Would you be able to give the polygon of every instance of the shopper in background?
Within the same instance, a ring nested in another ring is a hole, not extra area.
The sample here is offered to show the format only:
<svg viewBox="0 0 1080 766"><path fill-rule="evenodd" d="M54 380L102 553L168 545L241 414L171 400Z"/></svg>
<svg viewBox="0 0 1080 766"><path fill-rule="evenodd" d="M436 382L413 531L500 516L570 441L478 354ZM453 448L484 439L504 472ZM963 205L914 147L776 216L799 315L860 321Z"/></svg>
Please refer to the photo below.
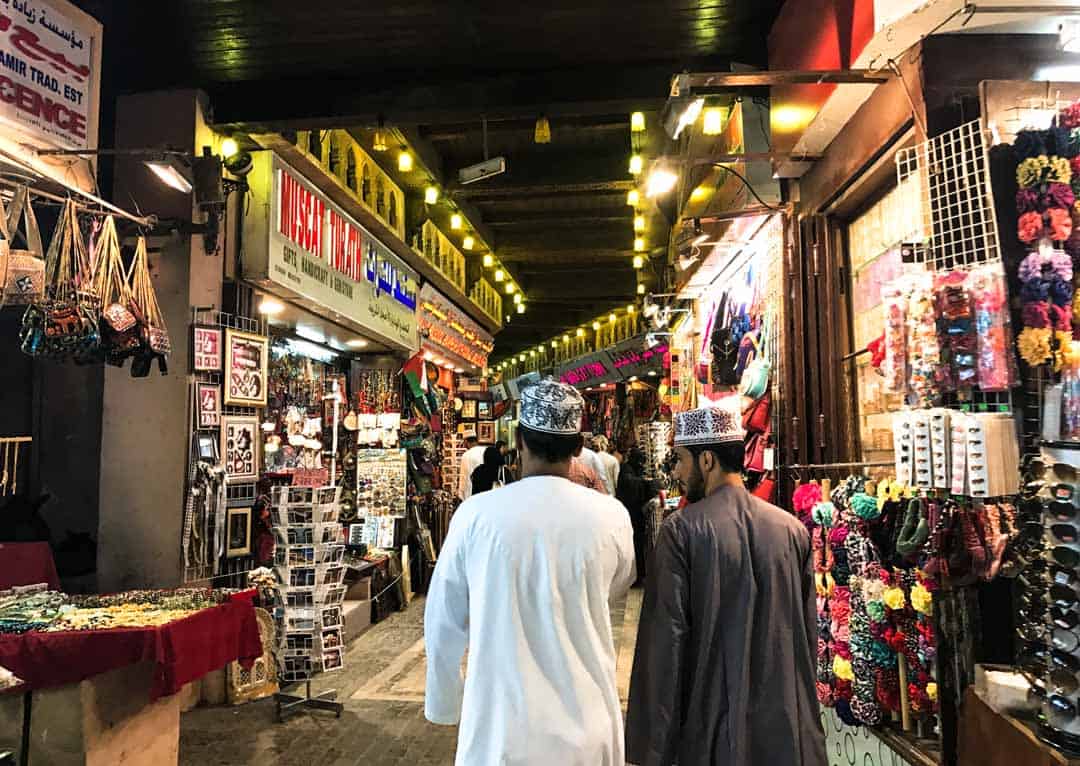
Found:
<svg viewBox="0 0 1080 766"><path fill-rule="evenodd" d="M522 391L518 446L521 452L523 479L498 491L479 494L463 503L454 516L429 587L425 617L427 668L425 716L435 724L459 725L456 765L511 764L519 766L623 766L623 722L615 675L615 658L609 603L623 596L635 576L630 521L617 502L582 488L568 480L572 457L580 448L583 399L573 387L547 379ZM460 666L467 647L470 659L464 679Z"/></svg>
<svg viewBox="0 0 1080 766"><path fill-rule="evenodd" d="M485 492L503 484L500 478L504 463L504 459L497 445L485 448L483 455L483 463L473 471L471 479L471 491L470 496Z"/></svg>
<svg viewBox="0 0 1080 766"><path fill-rule="evenodd" d="M646 557L648 534L648 527L646 517L646 505L659 492L657 484L644 477L646 462L646 455L640 448L634 447L629 451L618 475L616 497L625 507L630 517L634 534L634 543L636 562L637 580L636 585L646 578Z"/></svg>
<svg viewBox="0 0 1080 766"><path fill-rule="evenodd" d="M571 457L568 477L570 481L603 494L607 494L606 486L598 474L582 455L580 450Z"/></svg>
<svg viewBox="0 0 1080 766"><path fill-rule="evenodd" d="M598 435L593 438L592 449L596 454L603 469L602 478L608 490L608 494L615 495L616 493L620 464L619 460L609 452L609 441L606 436Z"/></svg>
<svg viewBox="0 0 1080 766"><path fill-rule="evenodd" d="M459 500L465 500L471 495L471 479L472 473L483 461L485 447L477 444L477 435L475 430L468 429L464 432L463 436L466 449L460 459L457 488L457 496Z"/></svg>
<svg viewBox="0 0 1080 766"><path fill-rule="evenodd" d="M812 551L807 529L793 516L749 494L742 483L743 435L739 407L716 406L675 415L676 476L691 504L665 519L656 546L640 619L627 716L627 761L638 766L670 766L674 764L737 764L741 766L826 766L825 746L815 685L817 622Z"/></svg>
<svg viewBox="0 0 1080 766"><path fill-rule="evenodd" d="M506 454L504 467L502 471L503 481L504 485L520 480L521 476L520 470L520 454L518 449L510 449Z"/></svg>
<svg viewBox="0 0 1080 766"><path fill-rule="evenodd" d="M579 461L589 468L600 480L602 485L599 490L609 495L614 495L614 486L609 487L605 478L605 467L597 452L585 445L593 443L593 438L591 434L587 434L580 453L577 457Z"/></svg>

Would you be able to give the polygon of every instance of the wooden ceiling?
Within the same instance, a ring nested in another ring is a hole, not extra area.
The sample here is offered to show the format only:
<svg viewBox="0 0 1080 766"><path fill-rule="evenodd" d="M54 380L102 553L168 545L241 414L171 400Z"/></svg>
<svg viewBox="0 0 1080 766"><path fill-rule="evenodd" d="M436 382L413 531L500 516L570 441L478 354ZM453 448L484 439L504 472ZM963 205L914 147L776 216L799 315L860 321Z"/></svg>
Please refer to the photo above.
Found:
<svg viewBox="0 0 1080 766"><path fill-rule="evenodd" d="M513 316L497 339L493 362L633 300L636 286L632 257L632 209L625 205L630 149L629 113L638 109L648 113L645 156L662 150L658 116L674 72L723 69L732 62L765 65L765 36L783 0L552 0L538 3L448 0L354 0L170 0L74 0L105 23L105 97L111 93L194 85L209 91L216 123L257 132L317 127L370 128L382 118L425 146L453 199L477 212L495 250L529 297L527 313ZM483 120L487 123L487 156L506 155L510 172L463 188L453 183L459 168L484 159ZM650 217L648 239L659 269L667 233L662 215ZM551 121L551 144L533 143L534 120L542 114Z"/></svg>

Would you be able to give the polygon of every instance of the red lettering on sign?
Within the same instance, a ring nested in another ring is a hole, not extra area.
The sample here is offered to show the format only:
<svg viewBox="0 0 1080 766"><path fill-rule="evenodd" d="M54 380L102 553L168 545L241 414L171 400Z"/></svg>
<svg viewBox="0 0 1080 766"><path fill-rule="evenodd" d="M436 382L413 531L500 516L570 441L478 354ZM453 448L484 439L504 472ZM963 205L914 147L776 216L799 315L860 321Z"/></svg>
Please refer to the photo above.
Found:
<svg viewBox="0 0 1080 766"><path fill-rule="evenodd" d="M360 230L335 211L330 209L328 217L329 221L329 247L328 262L331 267L354 281L361 281L362 261L361 252L362 236Z"/></svg>
<svg viewBox="0 0 1080 766"><path fill-rule="evenodd" d="M40 118L67 134L79 138L86 138L86 122L83 116L70 110L62 103L54 101L50 98L25 85L14 82L6 76L0 76L0 101L15 105L16 109L31 116Z"/></svg>
<svg viewBox="0 0 1080 766"><path fill-rule="evenodd" d="M298 246L318 258L322 258L322 239L325 205L323 201L285 171L280 171L279 212L279 232Z"/></svg>

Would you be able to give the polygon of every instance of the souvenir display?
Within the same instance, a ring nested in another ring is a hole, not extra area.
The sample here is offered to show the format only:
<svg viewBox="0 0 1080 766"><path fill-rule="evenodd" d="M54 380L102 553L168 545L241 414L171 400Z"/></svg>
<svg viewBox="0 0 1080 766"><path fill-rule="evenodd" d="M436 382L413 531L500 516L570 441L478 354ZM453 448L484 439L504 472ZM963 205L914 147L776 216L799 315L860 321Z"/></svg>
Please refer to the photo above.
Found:
<svg viewBox="0 0 1080 766"><path fill-rule="evenodd" d="M231 405L261 407L267 405L269 340L263 336L227 328L225 332L225 349L224 404Z"/></svg>
<svg viewBox="0 0 1080 766"><path fill-rule="evenodd" d="M279 644L279 677L286 682L304 681L321 671L339 670L342 666L343 646L341 605L345 595L343 558L345 547L341 542L341 528L339 522L340 487L275 487L271 495L277 542L275 569L279 582L279 603L274 612Z"/></svg>
<svg viewBox="0 0 1080 766"><path fill-rule="evenodd" d="M4 236L0 244L0 305L27 305L41 300L44 294L45 272L44 252L40 232L27 187L23 186L16 190L10 207L6 212L0 202L0 235ZM19 228L20 220L24 223L25 249L14 249L11 244Z"/></svg>
<svg viewBox="0 0 1080 766"><path fill-rule="evenodd" d="M245 415L222 415L221 420L221 448L220 453L223 459L226 472L231 482L257 481L259 474L259 422L257 417Z"/></svg>
<svg viewBox="0 0 1080 766"><path fill-rule="evenodd" d="M151 282L148 263L147 245L144 237L140 236L137 240L134 259L129 273L132 303L136 312L140 318L139 336L140 344L132 364L131 373L133 377L144 377L149 374L151 364L156 360L159 371L163 375L167 373L166 357L171 352L171 342L164 318Z"/></svg>
<svg viewBox="0 0 1080 766"><path fill-rule="evenodd" d="M406 451L401 449L358 449L356 455L356 515L360 517L379 516L397 516L401 517L405 516L407 495L406 484Z"/></svg>
<svg viewBox="0 0 1080 766"><path fill-rule="evenodd" d="M192 350L193 370L197 372L202 371L218 371L222 369L223 347L223 331L219 328L194 325L192 329Z"/></svg>
<svg viewBox="0 0 1080 766"><path fill-rule="evenodd" d="M228 507L226 515L226 557L232 558L251 554L252 519L252 506Z"/></svg>
<svg viewBox="0 0 1080 766"><path fill-rule="evenodd" d="M196 399L198 411L198 429L219 428L221 415L220 388L217 384L203 383L196 383Z"/></svg>

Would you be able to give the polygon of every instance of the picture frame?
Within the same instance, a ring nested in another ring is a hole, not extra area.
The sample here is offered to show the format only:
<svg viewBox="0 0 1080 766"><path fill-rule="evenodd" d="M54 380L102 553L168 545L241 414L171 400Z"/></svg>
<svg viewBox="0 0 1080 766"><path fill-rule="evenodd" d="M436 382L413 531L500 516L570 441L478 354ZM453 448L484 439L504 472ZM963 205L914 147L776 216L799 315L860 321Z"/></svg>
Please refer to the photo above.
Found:
<svg viewBox="0 0 1080 766"><path fill-rule="evenodd" d="M491 402L487 401L479 401L476 403L477 411L477 417L482 420L487 420L492 418L492 411Z"/></svg>
<svg viewBox="0 0 1080 766"><path fill-rule="evenodd" d="M226 474L232 482L257 481L259 476L259 446L260 440L259 419L252 415L221 415L220 457L225 466Z"/></svg>
<svg viewBox="0 0 1080 766"><path fill-rule="evenodd" d="M267 402L269 342L269 337L227 328L225 338L224 404L254 407L265 407Z"/></svg>
<svg viewBox="0 0 1080 766"><path fill-rule="evenodd" d="M495 440L495 425L494 421L480 421L477 425L477 430L478 442L482 444L494 444Z"/></svg>
<svg viewBox="0 0 1080 766"><path fill-rule="evenodd" d="M197 424L198 429L209 429L218 428L221 424L221 388L216 384L200 382L196 384Z"/></svg>
<svg viewBox="0 0 1080 766"><path fill-rule="evenodd" d="M209 371L220 371L222 367L223 345L223 332L221 328L195 324L192 328L192 368L194 372Z"/></svg>
<svg viewBox="0 0 1080 766"><path fill-rule="evenodd" d="M461 413L461 418L467 420L475 419L477 415L477 404L476 400L464 400L462 404Z"/></svg>
<svg viewBox="0 0 1080 766"><path fill-rule="evenodd" d="M235 558L251 554L251 530L252 506L247 505L226 508L226 558Z"/></svg>

